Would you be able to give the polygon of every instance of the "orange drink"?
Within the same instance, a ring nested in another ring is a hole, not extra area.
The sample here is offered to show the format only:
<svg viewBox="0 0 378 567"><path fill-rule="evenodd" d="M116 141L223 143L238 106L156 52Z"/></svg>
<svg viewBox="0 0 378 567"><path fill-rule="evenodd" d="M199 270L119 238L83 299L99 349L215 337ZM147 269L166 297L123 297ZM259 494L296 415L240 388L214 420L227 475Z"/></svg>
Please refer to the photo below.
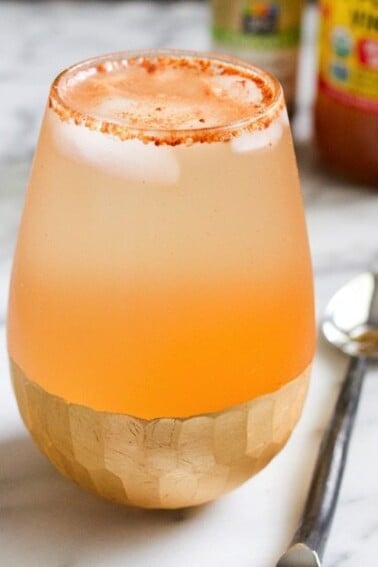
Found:
<svg viewBox="0 0 378 567"><path fill-rule="evenodd" d="M63 72L53 83L32 170L15 258L11 288L8 333L13 375L21 412L37 443L62 472L83 485L118 501L150 507L176 507L201 503L231 489L262 467L283 446L300 414L314 350L313 292L307 237L290 130L280 86L275 79L260 70L236 60L199 54L155 51L135 54L121 53L83 62Z"/></svg>

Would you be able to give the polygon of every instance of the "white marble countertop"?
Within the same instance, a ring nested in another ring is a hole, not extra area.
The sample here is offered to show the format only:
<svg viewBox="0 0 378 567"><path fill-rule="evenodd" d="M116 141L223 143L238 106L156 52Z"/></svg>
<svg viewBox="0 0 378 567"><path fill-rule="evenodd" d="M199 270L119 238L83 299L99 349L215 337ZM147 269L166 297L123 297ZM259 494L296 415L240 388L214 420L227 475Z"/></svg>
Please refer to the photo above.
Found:
<svg viewBox="0 0 378 567"><path fill-rule="evenodd" d="M20 420L9 381L5 342L5 319L8 284L11 260L30 161L49 84L58 71L73 62L95 54L128 48L163 46L203 49L209 46L206 5L192 2L153 4L145 2L117 3L105 2L87 3L62 1L47 3L0 2L0 376L1 423L0 434L0 565L7 567L211 567L271 567L290 540L300 516L321 434L331 410L347 362L345 358L319 340L311 387L303 417L287 447L265 470L238 490L211 505L199 509L169 513L120 508L84 492L60 476L35 448ZM340 181L323 172L314 155L310 139L310 110L314 80L314 58L311 53L315 22L313 13L306 18L309 25L302 63L300 110L296 125L297 150L307 215L315 272L317 311L319 315L334 291L352 276L378 263L378 194ZM376 368L370 371L365 387L339 504L324 562L324 567L376 567L378 544L378 412L378 373Z"/></svg>

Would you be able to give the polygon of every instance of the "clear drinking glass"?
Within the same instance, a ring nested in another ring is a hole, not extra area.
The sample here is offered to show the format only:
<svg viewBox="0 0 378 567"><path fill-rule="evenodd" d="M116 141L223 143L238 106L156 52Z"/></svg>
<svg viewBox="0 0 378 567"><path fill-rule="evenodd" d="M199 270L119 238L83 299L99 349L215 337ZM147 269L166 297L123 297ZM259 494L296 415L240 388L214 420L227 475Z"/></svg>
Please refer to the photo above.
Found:
<svg viewBox="0 0 378 567"><path fill-rule="evenodd" d="M154 51L112 54L77 64L60 74L52 85L32 169L14 260L9 307L8 340L13 380L21 415L38 446L64 475L112 500L146 507L173 508L199 504L215 498L238 485L262 468L285 444L302 410L314 348L313 288L310 259L297 170L282 89L271 75L235 59L201 53Z"/></svg>

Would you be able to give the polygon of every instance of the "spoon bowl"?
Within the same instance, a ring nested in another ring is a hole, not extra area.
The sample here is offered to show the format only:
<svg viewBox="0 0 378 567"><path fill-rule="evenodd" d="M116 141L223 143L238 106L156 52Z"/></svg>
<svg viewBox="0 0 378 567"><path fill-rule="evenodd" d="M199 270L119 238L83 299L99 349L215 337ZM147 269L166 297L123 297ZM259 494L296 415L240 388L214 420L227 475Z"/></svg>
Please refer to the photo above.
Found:
<svg viewBox="0 0 378 567"><path fill-rule="evenodd" d="M325 312L322 324L322 332L327 341L351 356L361 356L378 359L378 274L366 272L357 276L341 288L330 301Z"/></svg>

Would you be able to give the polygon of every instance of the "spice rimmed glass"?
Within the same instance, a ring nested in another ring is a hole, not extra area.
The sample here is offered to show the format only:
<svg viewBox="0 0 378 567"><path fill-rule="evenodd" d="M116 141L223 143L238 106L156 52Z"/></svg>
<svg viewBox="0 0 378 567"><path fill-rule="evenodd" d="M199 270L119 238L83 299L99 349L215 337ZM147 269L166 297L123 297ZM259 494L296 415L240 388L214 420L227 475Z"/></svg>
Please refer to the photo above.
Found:
<svg viewBox="0 0 378 567"><path fill-rule="evenodd" d="M235 487L262 468L285 443L299 417L303 404L314 347L313 293L309 251L294 152L281 86L271 75L238 60L190 52L150 51L114 54L86 61L63 72L53 83L32 170L15 255L10 296L8 338L12 374L21 415L38 445L63 474L108 498L143 507L175 508L206 502Z"/></svg>

